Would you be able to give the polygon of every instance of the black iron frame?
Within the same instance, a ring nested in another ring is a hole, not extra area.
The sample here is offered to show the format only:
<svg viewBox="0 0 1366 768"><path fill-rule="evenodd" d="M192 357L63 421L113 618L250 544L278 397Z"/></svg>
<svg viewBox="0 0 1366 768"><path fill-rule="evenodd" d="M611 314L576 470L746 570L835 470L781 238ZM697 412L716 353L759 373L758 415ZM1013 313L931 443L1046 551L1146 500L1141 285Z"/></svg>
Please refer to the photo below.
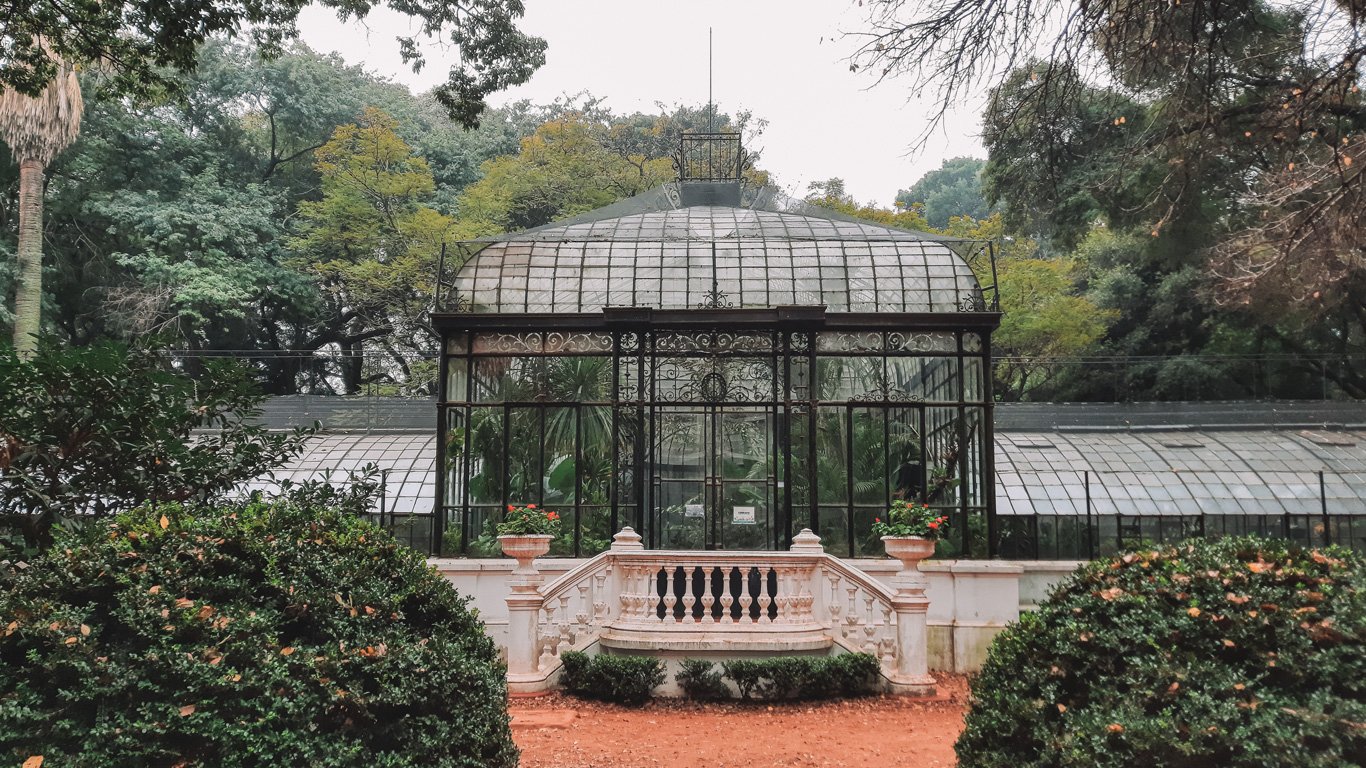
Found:
<svg viewBox="0 0 1366 768"><path fill-rule="evenodd" d="M794 451L804 451L807 468L817 467L816 420L821 408L867 409L917 408L923 426L925 407L952 409L957 414L958 478L976 485L978 503L970 507L965 487L957 495L955 515L964 554L995 556L996 529L992 466L992 404L990 371L990 333L1000 324L998 312L968 311L953 313L828 313L821 307L804 306L763 309L728 308L677 310L614 307L595 314L485 314L457 312L433 314L433 324L442 336L441 389L438 422L438 475L432 543L439 550L447 520L447 429L450 409L463 410L467 420L472 408L499 405L473 402L474 381L465 380L466 400L450 400L448 393L451 359L466 355L465 376L473 377L473 340L477 334L546 332L600 334L611 338L610 346L594 353L612 356L613 397L610 405L612 417L612 473L609 487L610 525L613 532L628 522L654 541L647 522L648 467L654 453L647 437L657 403L653 382L640 382L633 397L622 398L623 362L633 362L636 373L647 370L647 362L681 353L656 349L655 339L672 333L768 335L772 343L767 351L742 350L723 354L736 358L765 358L774 371L773 392L762 402L736 403L751 407L759 405L773 409L777 455L785 481L777 498L783 506L777 519L778 546L786 546L794 534ZM811 385L803 398L793 395L792 363L802 359L814 376L818 359L816 333L830 331L881 335L953 331L953 350L900 355L908 357L954 357L959 361L956 397L928 402L906 402L872 397L825 402ZM847 550L838 554L855 556L854 497L850 492L845 503ZM821 505L813 477L805 517L812 529L820 530ZM980 399L968 398L964 360L978 359ZM468 483L460 505L462 553L467 549L471 534ZM985 516L985 545L970 540L969 517ZM807 425L804 446L794 444L791 431L796 415ZM502 407L572 407L575 403L502 403ZM979 416L975 442L970 439L968 409ZM452 339L465 338L465 352L450 353ZM973 335L980 347L966 351L963 340ZM582 554L576 523L574 552ZM461 451L469 456L469 429ZM968 447L973 445L977 454L974 465ZM697 351L696 356L716 355L715 351Z"/></svg>

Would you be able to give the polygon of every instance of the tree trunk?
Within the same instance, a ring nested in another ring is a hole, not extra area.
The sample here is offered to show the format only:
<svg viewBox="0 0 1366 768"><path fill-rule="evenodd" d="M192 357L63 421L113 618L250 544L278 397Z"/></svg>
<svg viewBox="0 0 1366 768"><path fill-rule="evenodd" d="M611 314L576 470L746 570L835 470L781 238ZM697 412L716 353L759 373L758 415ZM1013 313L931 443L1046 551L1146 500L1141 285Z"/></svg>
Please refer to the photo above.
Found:
<svg viewBox="0 0 1366 768"><path fill-rule="evenodd" d="M31 358L35 351L40 325L42 290L42 228L44 167L34 159L20 162L18 262L18 273L16 283L15 315L13 340L17 353L24 359Z"/></svg>

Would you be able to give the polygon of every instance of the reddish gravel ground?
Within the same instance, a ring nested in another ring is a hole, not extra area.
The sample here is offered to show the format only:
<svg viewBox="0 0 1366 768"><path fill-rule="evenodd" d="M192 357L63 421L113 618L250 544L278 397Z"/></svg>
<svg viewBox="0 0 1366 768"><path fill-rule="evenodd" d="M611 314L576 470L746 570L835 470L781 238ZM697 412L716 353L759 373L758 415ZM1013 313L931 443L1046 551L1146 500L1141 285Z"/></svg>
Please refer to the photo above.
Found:
<svg viewBox="0 0 1366 768"><path fill-rule="evenodd" d="M659 699L639 709L584 701L560 694L511 701L513 737L522 751L522 768L803 768L813 766L841 766L847 768L885 768L896 765L954 767L953 744L962 728L967 690L964 678L939 674L939 696L929 701L887 696L820 703L776 704L701 704Z"/></svg>

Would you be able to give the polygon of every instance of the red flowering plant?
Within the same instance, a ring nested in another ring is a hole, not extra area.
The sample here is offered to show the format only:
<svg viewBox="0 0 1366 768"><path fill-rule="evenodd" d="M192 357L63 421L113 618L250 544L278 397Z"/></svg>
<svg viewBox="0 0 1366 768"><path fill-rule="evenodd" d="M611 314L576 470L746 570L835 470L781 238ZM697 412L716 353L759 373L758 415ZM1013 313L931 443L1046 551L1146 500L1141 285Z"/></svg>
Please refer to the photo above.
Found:
<svg viewBox="0 0 1366 768"><path fill-rule="evenodd" d="M871 530L875 536L917 537L933 540L937 540L942 537L949 526L949 518L931 509L928 504L897 499L893 501L885 520L881 517L875 518Z"/></svg>
<svg viewBox="0 0 1366 768"><path fill-rule="evenodd" d="M497 535L513 535L517 536L536 535L558 536L561 529L561 519L557 512L538 508L536 504L520 506L509 504L503 521L496 526Z"/></svg>

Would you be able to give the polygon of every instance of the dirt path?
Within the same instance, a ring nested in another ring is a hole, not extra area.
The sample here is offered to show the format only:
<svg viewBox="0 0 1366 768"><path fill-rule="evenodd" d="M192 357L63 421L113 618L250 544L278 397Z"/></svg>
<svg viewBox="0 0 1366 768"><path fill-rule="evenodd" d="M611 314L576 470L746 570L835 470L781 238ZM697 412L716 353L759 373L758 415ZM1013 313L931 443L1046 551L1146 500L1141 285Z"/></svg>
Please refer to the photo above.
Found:
<svg viewBox="0 0 1366 768"><path fill-rule="evenodd" d="M560 695L512 701L513 735L522 752L522 768L748 768L830 766L853 768L885 768L892 765L955 766L952 746L961 728L967 687L961 678L941 678L939 701L916 701L887 697L820 703L762 705L710 704L658 700L639 710L588 702Z"/></svg>

